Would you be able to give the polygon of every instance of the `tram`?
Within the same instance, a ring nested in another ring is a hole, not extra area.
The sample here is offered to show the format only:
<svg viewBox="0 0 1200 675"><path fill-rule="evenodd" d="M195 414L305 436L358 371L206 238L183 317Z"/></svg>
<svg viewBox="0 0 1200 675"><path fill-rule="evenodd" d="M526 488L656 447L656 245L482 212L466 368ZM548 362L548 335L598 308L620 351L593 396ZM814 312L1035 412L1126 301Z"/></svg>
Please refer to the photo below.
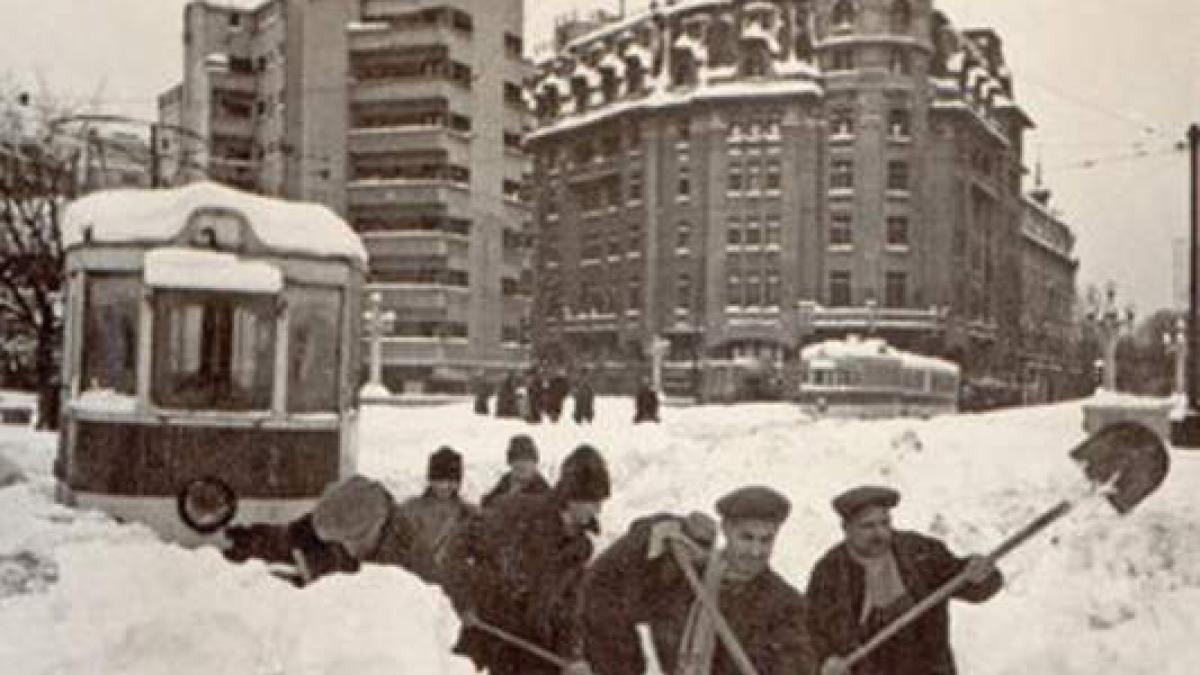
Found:
<svg viewBox="0 0 1200 675"><path fill-rule="evenodd" d="M801 375L797 400L803 408L816 414L868 418L906 416L928 417L957 411L960 371L958 365L945 360L911 353L893 348L881 339L862 339L853 335L844 340L828 340L806 346L801 352Z"/></svg>
<svg viewBox="0 0 1200 675"><path fill-rule="evenodd" d="M272 200L203 181L175 189L109 191L87 196L68 206L62 232L65 263L62 430L55 466L59 499L69 505L100 509L119 519L146 523L167 539L186 544L203 543L228 522L286 522L311 509L326 485L354 471L361 302L367 256L361 241L343 220L323 206Z"/></svg>

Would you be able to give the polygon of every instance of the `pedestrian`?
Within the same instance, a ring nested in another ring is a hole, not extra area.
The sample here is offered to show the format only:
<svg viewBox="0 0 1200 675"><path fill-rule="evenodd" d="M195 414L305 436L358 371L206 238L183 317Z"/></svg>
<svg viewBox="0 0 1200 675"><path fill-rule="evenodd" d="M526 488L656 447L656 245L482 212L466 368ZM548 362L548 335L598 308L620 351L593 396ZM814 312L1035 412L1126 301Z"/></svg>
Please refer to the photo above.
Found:
<svg viewBox="0 0 1200 675"><path fill-rule="evenodd" d="M497 418L519 418L518 400L516 382L512 373L505 374L505 376L497 392L496 411L495 413Z"/></svg>
<svg viewBox="0 0 1200 675"><path fill-rule="evenodd" d="M635 408L634 423L649 422L660 422L659 413L659 398L657 392L653 389L649 377L644 377L635 395Z"/></svg>
<svg viewBox="0 0 1200 675"><path fill-rule="evenodd" d="M398 509L398 525L395 536L389 540L388 545L394 547L394 556L398 563L428 583L438 583L446 545L455 529L478 511L478 507L463 500L460 494L463 472L463 457L449 446L442 446L430 456L427 468L427 486L423 493L404 502Z"/></svg>
<svg viewBox="0 0 1200 675"><path fill-rule="evenodd" d="M565 400L571 389L570 383L564 371L560 367L549 380L545 387L547 404L546 409L547 415L552 422L557 422L561 416Z"/></svg>
<svg viewBox="0 0 1200 675"><path fill-rule="evenodd" d="M489 415L489 399L492 393L492 386L487 380L482 371L476 373L476 376L473 382L474 406L474 412L478 415Z"/></svg>
<svg viewBox="0 0 1200 675"><path fill-rule="evenodd" d="M574 404L573 419L578 425L584 422L591 423L595 416L594 407L595 393L589 376L585 373L578 381L574 389Z"/></svg>
<svg viewBox="0 0 1200 675"><path fill-rule="evenodd" d="M536 370L531 370L527 376L525 386L525 398L527 407L525 418L528 423L540 423L541 419L542 407L545 402L545 392L540 375Z"/></svg>
<svg viewBox="0 0 1200 675"><path fill-rule="evenodd" d="M668 594L663 591L684 584L681 569L665 547L675 542L681 542L697 562L706 559L716 537L716 525L706 513L694 512L686 516L661 513L641 518L633 522L628 531L601 553L588 569L583 590L583 631L585 656L596 675L625 675L645 672L647 667L636 625L649 622Z"/></svg>
<svg viewBox="0 0 1200 675"><path fill-rule="evenodd" d="M362 563L400 564L392 553L393 548L382 543L394 536L397 528L396 505L390 493L379 482L360 476L353 476L328 488L311 512L287 524L258 524L247 526L230 526L224 530L228 543L223 552L228 559L239 562L252 558L289 566L288 571L279 574L300 587L330 573L357 573Z"/></svg>
<svg viewBox="0 0 1200 675"><path fill-rule="evenodd" d="M790 513L790 503L781 493L763 486L747 486L726 494L715 504L726 546L713 550L699 573L708 596L715 601L739 645L759 675L814 675L817 662L806 622L807 606L804 596L771 568L770 559L779 529ZM717 624L688 584L676 583L660 592L666 596L650 620L655 649L664 672L676 675L741 675L741 670L718 633Z"/></svg>
<svg viewBox="0 0 1200 675"><path fill-rule="evenodd" d="M592 672L582 657L579 593L585 566L593 551L588 531L598 531L597 518L601 504L610 494L609 474L597 449L581 444L564 461L558 481L551 492L533 495L514 495L501 500L454 534L447 558L446 588L464 624L454 651L472 659L478 670L487 669L489 675L533 675L586 674ZM572 664L564 670L480 628L481 621L545 648Z"/></svg>
<svg viewBox="0 0 1200 675"><path fill-rule="evenodd" d="M484 508L490 507L500 498L515 494L539 494L551 491L550 485L538 470L538 450L532 439L527 435L522 434L514 436L510 439L506 454L506 460L510 469L483 498L481 503Z"/></svg>
<svg viewBox="0 0 1200 675"><path fill-rule="evenodd" d="M1001 575L986 558L978 556L963 558L953 555L941 541L914 532L893 530L890 511L899 503L900 493L887 487L861 486L835 497L831 505L841 519L845 540L830 549L816 565L809 579L810 623L824 675L841 675L850 672L843 658L916 603L964 571L969 583L953 597L971 602L982 602L993 596L1004 585ZM942 603L915 620L853 668L854 675L953 675L956 670L949 642L949 616L947 603Z"/></svg>

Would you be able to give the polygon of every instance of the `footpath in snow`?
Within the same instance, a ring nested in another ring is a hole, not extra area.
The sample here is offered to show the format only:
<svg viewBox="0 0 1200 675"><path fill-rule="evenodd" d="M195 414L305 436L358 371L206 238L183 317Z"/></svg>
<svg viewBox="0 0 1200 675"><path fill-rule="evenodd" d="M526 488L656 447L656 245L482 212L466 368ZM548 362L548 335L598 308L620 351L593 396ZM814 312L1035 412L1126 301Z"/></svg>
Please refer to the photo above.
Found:
<svg viewBox="0 0 1200 675"><path fill-rule="evenodd" d="M472 416L468 402L437 408L367 407L360 430L360 471L383 480L400 499L421 490L427 454L445 443L466 456L465 495L476 500L501 474L508 437L529 432L541 450L545 474L555 477L558 463L579 442L593 443L608 457L615 495L605 506L600 547L622 532L631 520L650 511L707 509L727 490L749 483L769 484L789 495L795 508L778 541L774 566L800 588L813 562L841 536L828 499L859 482L893 485L905 496L893 515L898 526L934 533L960 553L985 551L1079 485L1080 475L1066 454L1082 437L1079 403L980 415L881 421L812 420L785 404L666 408L663 424L632 426L629 400L600 399L596 426L533 424ZM470 664L449 654L458 624L441 594L398 569L369 569L359 575L327 578L300 592L269 576L262 564L229 565L213 550L190 551L158 542L146 529L53 505L49 467L56 439L24 430L0 429L0 451L32 478L29 483L0 489L0 659L4 672L39 674L62 673L471 673ZM1165 485L1129 516L1119 519L1101 504L1079 510L1001 563L1008 587L986 606L957 605L953 611L953 639L961 672L977 675L1057 674L1184 675L1200 662L1200 500L1200 454L1176 453Z"/></svg>

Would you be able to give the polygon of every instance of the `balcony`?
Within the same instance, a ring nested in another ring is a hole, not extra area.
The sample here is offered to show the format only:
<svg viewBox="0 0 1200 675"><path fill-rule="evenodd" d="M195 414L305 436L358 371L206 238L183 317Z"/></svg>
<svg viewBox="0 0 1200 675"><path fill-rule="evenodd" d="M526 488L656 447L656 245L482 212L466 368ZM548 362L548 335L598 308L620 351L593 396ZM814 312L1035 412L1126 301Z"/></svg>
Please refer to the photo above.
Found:
<svg viewBox="0 0 1200 675"><path fill-rule="evenodd" d="M252 138L254 134L254 117L246 116L220 115L214 114L210 121L210 132L215 136L232 136L246 138Z"/></svg>
<svg viewBox="0 0 1200 675"><path fill-rule="evenodd" d="M470 34L446 25L425 25L409 27L387 25L386 29L363 31L348 31L348 43L350 52L368 52L410 47L414 45L449 45L452 50L456 47L467 48L470 43ZM375 4L369 0L364 4L369 6Z"/></svg>
<svg viewBox="0 0 1200 675"><path fill-rule="evenodd" d="M424 366L454 361L463 361L468 359L470 355L469 340L462 338L389 337L384 337L381 341L383 363L389 365L417 365Z"/></svg>
<svg viewBox="0 0 1200 675"><path fill-rule="evenodd" d="M241 73L224 72L212 74L212 85L213 89L218 89L246 93L256 93L258 88L258 76L248 73Z"/></svg>
<svg viewBox="0 0 1200 675"><path fill-rule="evenodd" d="M435 312L439 318L450 319L465 319L469 309L469 294L463 288L428 285L406 284L388 284L371 284L370 289L381 293L383 305L406 315L418 312Z"/></svg>
<svg viewBox="0 0 1200 675"><path fill-rule="evenodd" d="M443 77L430 76L405 78L356 80L352 86L351 95L352 102L365 103L393 102L407 100L435 99L440 98L447 100L448 109L463 111L473 109L471 92L463 86Z"/></svg>
<svg viewBox="0 0 1200 675"><path fill-rule="evenodd" d="M471 211L470 191L468 186L447 181L396 179L361 179L347 182L349 203L353 206L388 206L399 203L404 204L410 210L415 212L425 210L444 212L450 215L466 217Z"/></svg>
<svg viewBox="0 0 1200 675"><path fill-rule="evenodd" d="M349 153L364 152L380 153L387 152L412 152L434 150L444 150L448 152L448 162L465 166L470 164L470 135L441 126L414 126L376 127L363 127L349 129L347 149Z"/></svg>
<svg viewBox="0 0 1200 675"><path fill-rule="evenodd" d="M389 231L367 233L363 235L364 243L372 256L385 256L440 257L467 261L469 254L468 238L456 234L433 231Z"/></svg>
<svg viewBox="0 0 1200 675"><path fill-rule="evenodd" d="M882 308L869 305L853 307L830 307L816 306L807 311L801 310L801 323L806 323L811 329L837 331L854 330L868 333L877 329L886 330L936 331L945 329L945 315L943 311L934 307L925 309L907 308Z"/></svg>

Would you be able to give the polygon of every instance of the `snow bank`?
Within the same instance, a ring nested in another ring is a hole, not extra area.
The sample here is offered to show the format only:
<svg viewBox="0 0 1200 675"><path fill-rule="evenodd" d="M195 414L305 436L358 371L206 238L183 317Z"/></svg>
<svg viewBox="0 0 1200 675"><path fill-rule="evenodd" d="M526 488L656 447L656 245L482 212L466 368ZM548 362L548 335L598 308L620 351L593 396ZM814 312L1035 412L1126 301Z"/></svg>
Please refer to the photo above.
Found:
<svg viewBox="0 0 1200 675"><path fill-rule="evenodd" d="M794 507L776 548L776 568L801 587L814 560L841 535L828 501L847 486L868 482L894 485L905 495L894 515L899 526L935 533L960 553L986 550L1065 495L1081 490L1080 474L1067 458L1068 448L1080 440L1081 403L923 421L813 420L786 404L667 408L663 424L630 427L631 401L600 398L594 428L567 423L534 425L471 415L469 402L438 408L367 407L362 416L360 469L383 480L400 498L421 489L428 454L445 442L464 452L466 494L475 499L502 473L506 440L516 432L533 435L549 477L577 443L592 442L610 459L615 495L604 508L601 546L622 532L631 520L649 511L706 509L727 490L750 482L773 485L790 495ZM143 528L117 525L102 516L63 509L50 503L49 460L53 436L0 434L0 447L21 445L19 462L34 482L0 490L0 580L12 576L8 597L0 596L0 662L13 672L469 673L469 665L447 654L457 623L442 596L399 570L371 569L357 576L329 578L301 592L271 578L260 564L228 565L213 551L189 551L159 543ZM977 675L1016 675L1034 672L1067 675L1182 675L1200 661L1200 616L1200 506L1193 497L1200 482L1200 456L1180 452L1164 487L1127 518L1117 518L1101 503L1089 503L1000 564L1010 582L1005 592L983 606L957 605L953 611L953 637L961 672Z"/></svg>

